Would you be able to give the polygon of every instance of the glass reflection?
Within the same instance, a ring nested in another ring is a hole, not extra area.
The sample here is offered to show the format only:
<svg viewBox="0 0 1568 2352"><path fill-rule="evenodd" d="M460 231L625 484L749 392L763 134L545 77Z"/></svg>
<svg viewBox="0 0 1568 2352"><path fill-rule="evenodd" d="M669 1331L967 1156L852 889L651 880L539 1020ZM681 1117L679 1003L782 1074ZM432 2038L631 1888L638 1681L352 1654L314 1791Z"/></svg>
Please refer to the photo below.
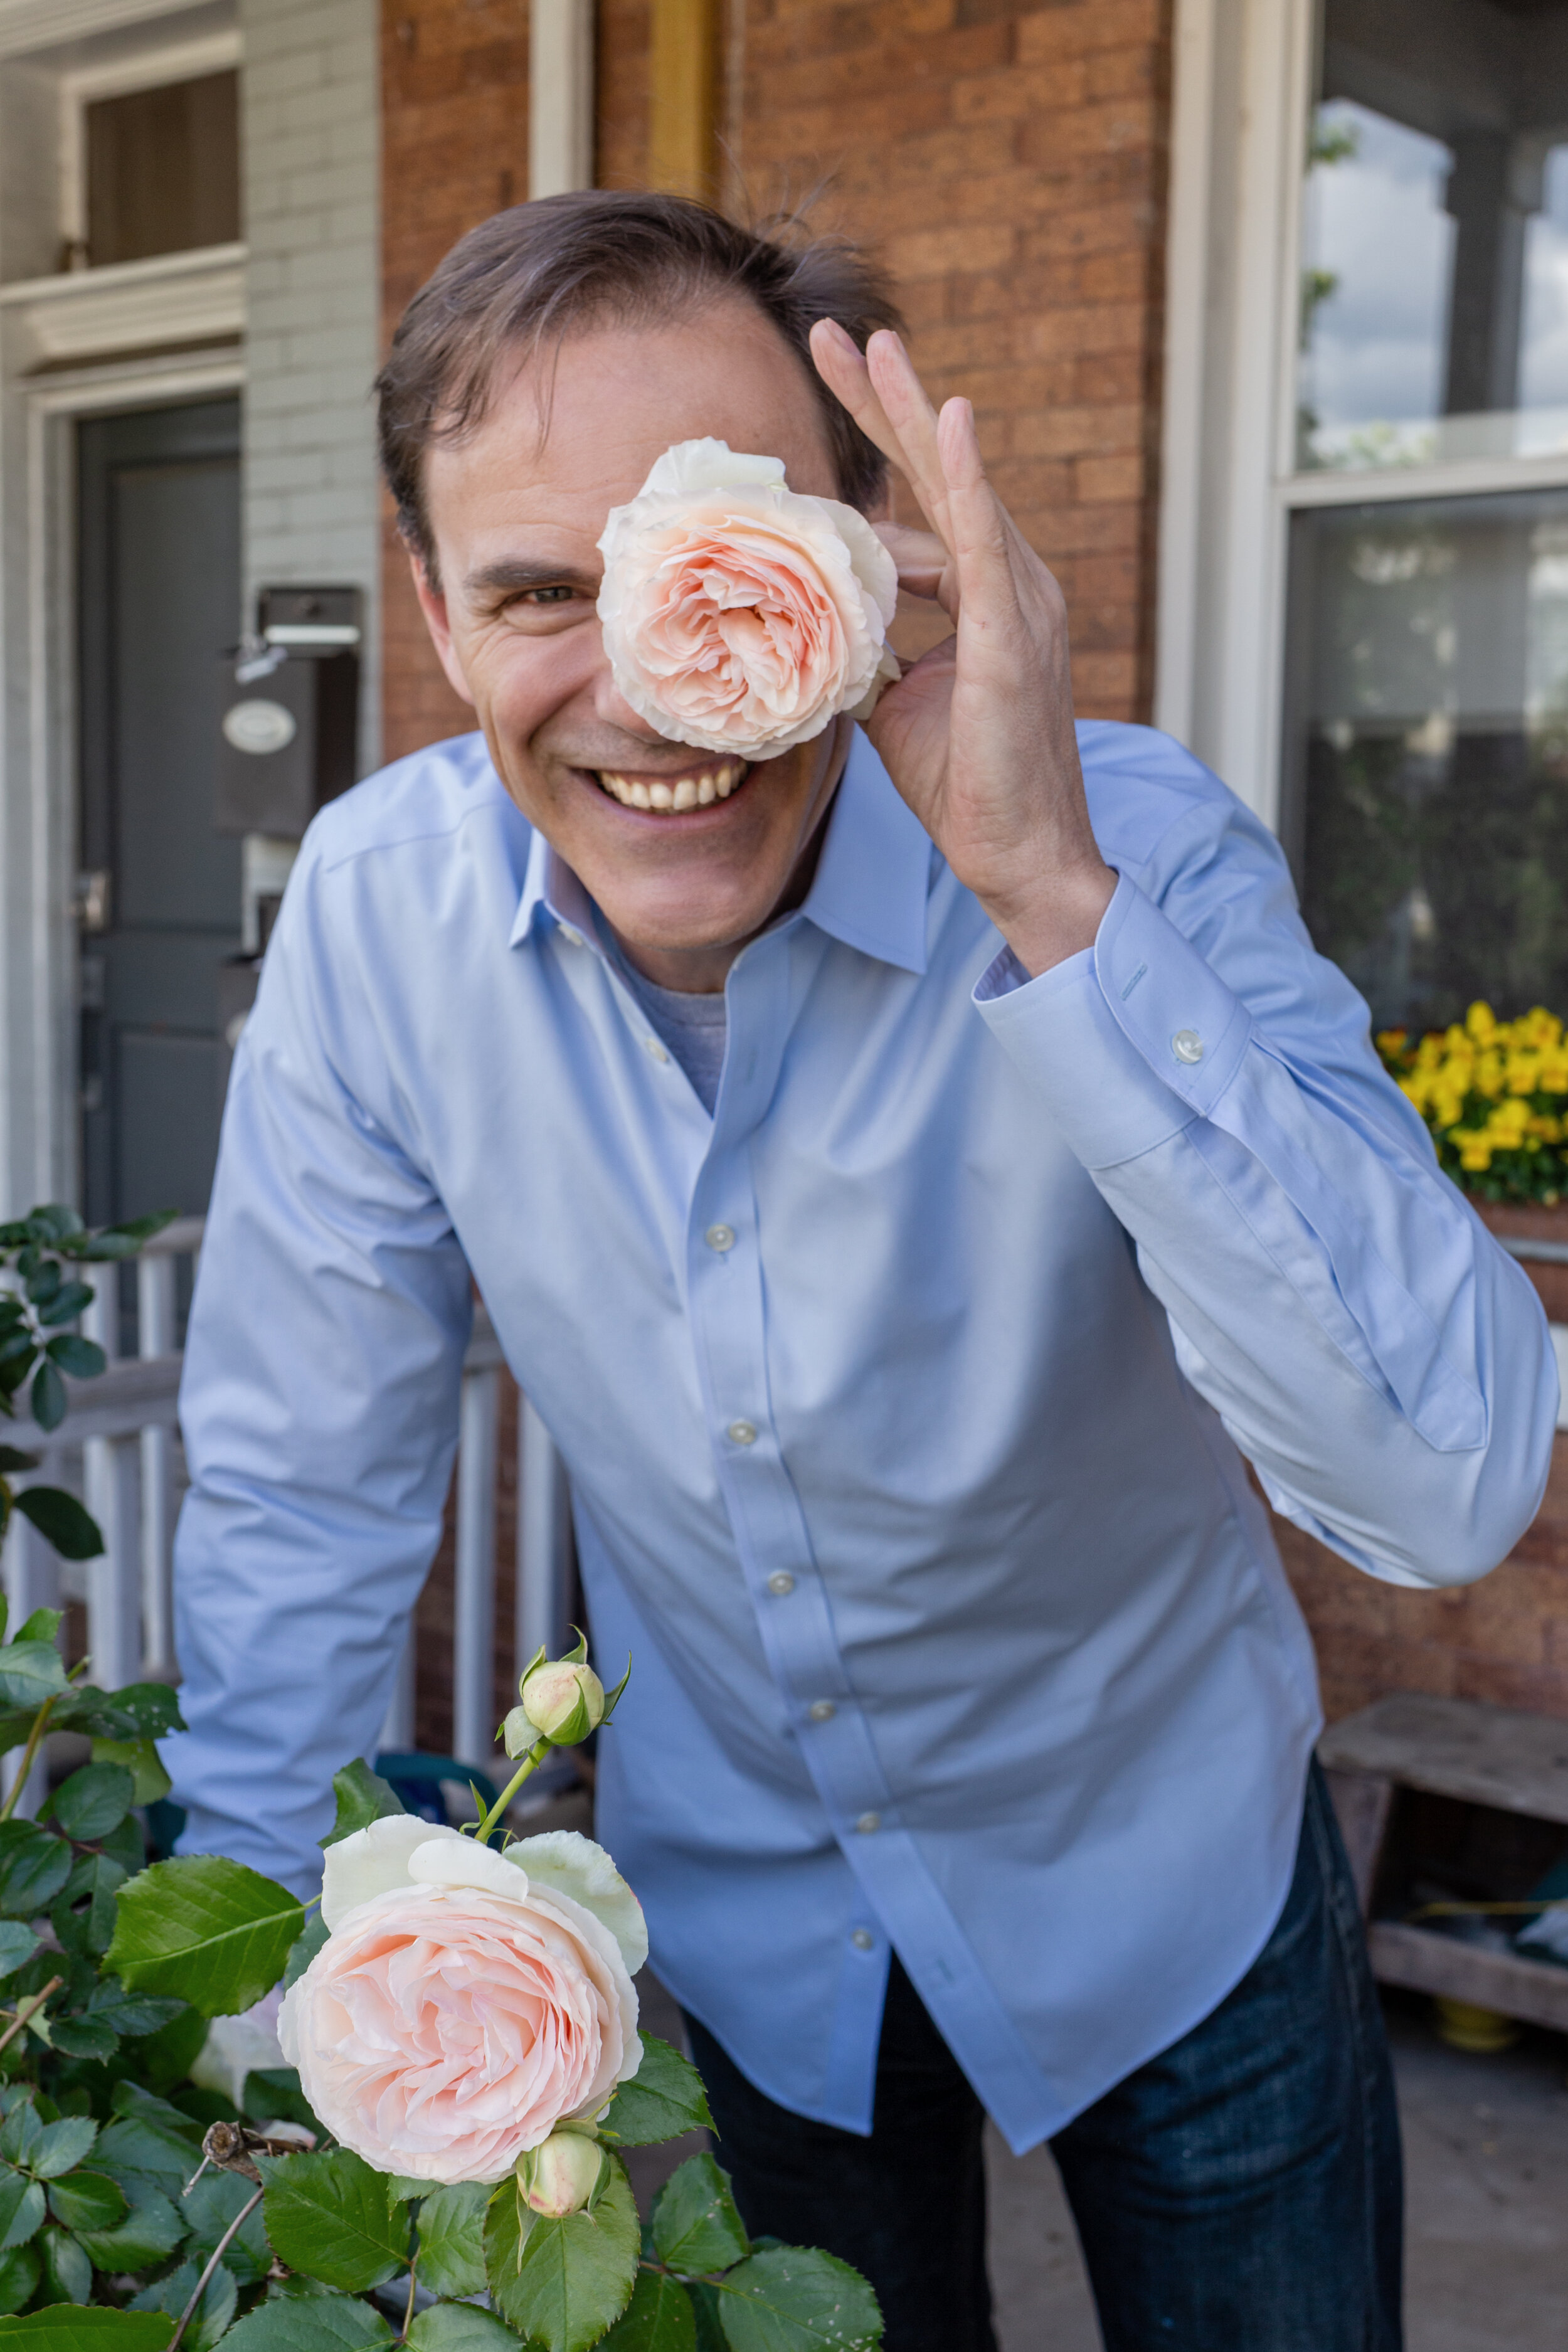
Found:
<svg viewBox="0 0 1568 2352"><path fill-rule="evenodd" d="M1384 466L1568 450L1568 0L1326 0L1304 213L1297 464L1304 468Z"/></svg>
<svg viewBox="0 0 1568 2352"><path fill-rule="evenodd" d="M1317 946L1341 964L1371 1003L1375 1025L1441 1026L1480 996L1508 1017L1539 1003L1568 1009L1568 490L1495 498L1314 509L1292 519L1290 642L1293 668L1287 715L1289 798L1306 919Z"/></svg>

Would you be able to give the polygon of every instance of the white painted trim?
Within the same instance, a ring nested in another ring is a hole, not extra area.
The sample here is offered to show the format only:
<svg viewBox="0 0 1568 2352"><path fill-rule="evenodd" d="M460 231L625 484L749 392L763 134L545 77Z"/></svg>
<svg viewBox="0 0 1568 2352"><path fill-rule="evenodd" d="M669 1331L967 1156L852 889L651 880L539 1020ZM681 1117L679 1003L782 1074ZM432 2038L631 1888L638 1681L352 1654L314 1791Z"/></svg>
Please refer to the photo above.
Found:
<svg viewBox="0 0 1568 2352"><path fill-rule="evenodd" d="M595 184L595 78L593 0L531 0L530 17L530 131L529 196L532 199L589 188Z"/></svg>
<svg viewBox="0 0 1568 2352"><path fill-rule="evenodd" d="M85 239L87 222L86 153L83 112L96 100L199 78L242 63L242 36L237 26L184 40L151 39L148 46L124 57L66 70L59 78L59 211L61 238L73 243Z"/></svg>
<svg viewBox="0 0 1568 2352"><path fill-rule="evenodd" d="M77 1072L78 972L70 886L76 865L76 671L75 482L68 425L87 416L244 390L244 362L237 355L198 363L154 360L19 386L25 407L27 618L26 725L32 847L30 930L34 1084L29 1105L12 1104L16 1116L31 1123L32 1200L78 1197Z"/></svg>
<svg viewBox="0 0 1568 2352"><path fill-rule="evenodd" d="M246 321L246 246L231 244L0 286L0 313L11 311L26 340L13 363L24 370L176 342L190 343L243 333Z"/></svg>
<svg viewBox="0 0 1568 2352"><path fill-rule="evenodd" d="M0 58L19 56L167 16L170 12L169 0L0 0Z"/></svg>
<svg viewBox="0 0 1568 2352"><path fill-rule="evenodd" d="M1270 824L1279 821L1288 542L1293 510L1568 487L1568 456L1459 459L1401 467L1294 472L1300 227L1311 92L1315 0L1176 0L1166 352L1157 605L1155 719L1211 764Z"/></svg>

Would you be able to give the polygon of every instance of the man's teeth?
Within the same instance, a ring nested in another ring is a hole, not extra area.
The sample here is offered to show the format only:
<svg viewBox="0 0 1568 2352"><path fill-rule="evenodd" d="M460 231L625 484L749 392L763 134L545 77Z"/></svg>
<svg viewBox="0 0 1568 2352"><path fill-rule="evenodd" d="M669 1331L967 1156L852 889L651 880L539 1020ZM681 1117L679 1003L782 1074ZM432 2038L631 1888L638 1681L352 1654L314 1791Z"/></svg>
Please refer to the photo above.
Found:
<svg viewBox="0 0 1568 2352"><path fill-rule="evenodd" d="M747 761L728 760L718 767L697 775L650 783L613 772L597 771L599 783L626 807L658 813L680 813L728 798L749 773Z"/></svg>

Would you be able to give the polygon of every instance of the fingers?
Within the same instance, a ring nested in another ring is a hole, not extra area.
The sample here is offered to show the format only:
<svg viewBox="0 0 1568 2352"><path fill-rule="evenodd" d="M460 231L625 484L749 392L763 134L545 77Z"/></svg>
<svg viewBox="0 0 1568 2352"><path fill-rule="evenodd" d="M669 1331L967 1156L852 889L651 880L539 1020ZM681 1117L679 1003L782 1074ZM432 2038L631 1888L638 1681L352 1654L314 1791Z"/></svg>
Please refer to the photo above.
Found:
<svg viewBox="0 0 1568 2352"><path fill-rule="evenodd" d="M937 416L900 340L892 331L880 330L868 340L866 362L870 387L899 443L901 467L928 520L952 549L947 516L947 490L938 443Z"/></svg>
<svg viewBox="0 0 1568 2352"><path fill-rule="evenodd" d="M809 334L813 358L823 380L866 435L901 470L905 470L905 457L871 383L866 358L845 330L835 321L826 319L816 321Z"/></svg>
<svg viewBox="0 0 1568 2352"><path fill-rule="evenodd" d="M917 596L934 599L939 593L943 575L952 561L942 541L936 535L893 523L880 523L871 526L895 560L900 587Z"/></svg>

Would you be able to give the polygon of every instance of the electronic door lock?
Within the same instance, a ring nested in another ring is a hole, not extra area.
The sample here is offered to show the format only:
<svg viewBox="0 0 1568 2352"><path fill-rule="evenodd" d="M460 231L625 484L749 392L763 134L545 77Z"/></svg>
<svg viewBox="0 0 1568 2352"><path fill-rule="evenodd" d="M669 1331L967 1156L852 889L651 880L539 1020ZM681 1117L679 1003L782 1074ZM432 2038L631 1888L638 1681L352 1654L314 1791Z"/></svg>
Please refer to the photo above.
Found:
<svg viewBox="0 0 1568 2352"><path fill-rule="evenodd" d="M216 750L216 830L220 834L300 840L319 808L356 782L362 600L358 589L337 587L263 587L258 593L256 627L224 662L220 688L220 738Z"/></svg>
<svg viewBox="0 0 1568 2352"><path fill-rule="evenodd" d="M110 929L111 919L112 878L110 869L90 869L78 873L72 898L72 913L83 935L100 935Z"/></svg>

